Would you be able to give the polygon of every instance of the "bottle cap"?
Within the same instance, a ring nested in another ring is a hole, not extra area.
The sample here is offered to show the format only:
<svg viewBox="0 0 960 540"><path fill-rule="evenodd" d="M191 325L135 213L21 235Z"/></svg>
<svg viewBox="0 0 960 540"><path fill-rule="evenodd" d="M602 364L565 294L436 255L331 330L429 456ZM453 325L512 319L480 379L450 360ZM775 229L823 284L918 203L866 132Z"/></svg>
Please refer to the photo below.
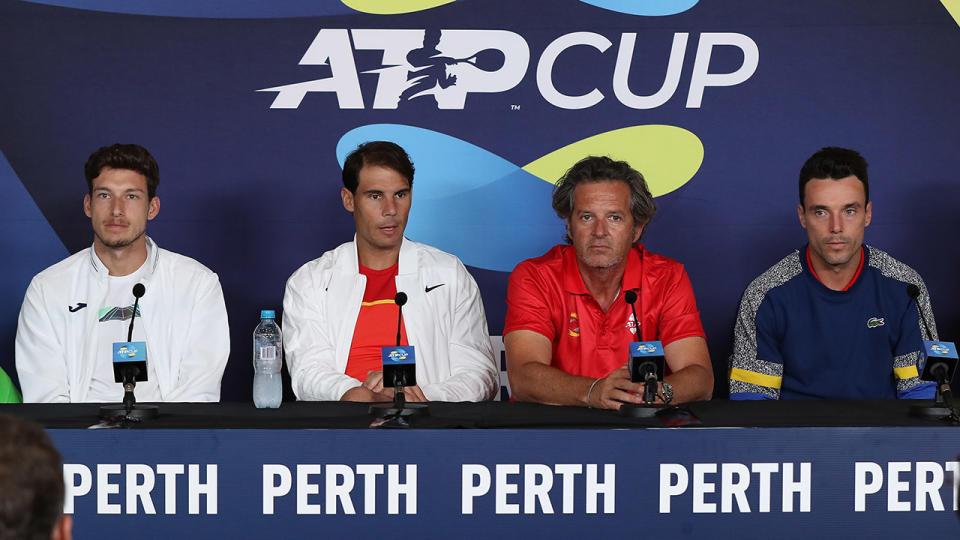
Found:
<svg viewBox="0 0 960 540"><path fill-rule="evenodd" d="M275 317L275 311L273 310L262 310L261 313L261 318L264 319L274 319Z"/></svg>

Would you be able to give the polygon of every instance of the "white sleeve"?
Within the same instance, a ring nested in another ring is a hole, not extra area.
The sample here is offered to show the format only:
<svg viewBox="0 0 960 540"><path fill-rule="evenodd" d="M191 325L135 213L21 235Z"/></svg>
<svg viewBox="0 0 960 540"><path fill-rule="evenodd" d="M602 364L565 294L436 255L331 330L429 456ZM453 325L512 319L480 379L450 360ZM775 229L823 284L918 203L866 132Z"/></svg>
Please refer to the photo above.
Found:
<svg viewBox="0 0 960 540"><path fill-rule="evenodd" d="M350 389L360 386L360 382L337 369L335 338L331 332L331 326L325 319L320 297L309 273L301 270L295 273L287 282L283 303L283 325L282 329L285 354L293 390L299 400L328 401L337 401Z"/></svg>
<svg viewBox="0 0 960 540"><path fill-rule="evenodd" d="M492 348L484 308L478 286L461 262L457 261L457 286L452 330L449 338L448 353L451 375L446 381L421 385L421 389L428 400L435 401L482 401L491 399L496 395L499 385L499 371Z"/></svg>
<svg viewBox="0 0 960 540"><path fill-rule="evenodd" d="M58 332L49 316L42 289L35 277L27 289L19 316L15 347L15 361L24 402L65 403L70 401L68 375L62 329Z"/></svg>
<svg viewBox="0 0 960 540"><path fill-rule="evenodd" d="M188 331L179 364L178 380L171 394L165 397L165 401L176 402L216 402L220 400L221 380L229 357L230 347L229 327L222 289L217 274L209 273L197 290L189 317Z"/></svg>

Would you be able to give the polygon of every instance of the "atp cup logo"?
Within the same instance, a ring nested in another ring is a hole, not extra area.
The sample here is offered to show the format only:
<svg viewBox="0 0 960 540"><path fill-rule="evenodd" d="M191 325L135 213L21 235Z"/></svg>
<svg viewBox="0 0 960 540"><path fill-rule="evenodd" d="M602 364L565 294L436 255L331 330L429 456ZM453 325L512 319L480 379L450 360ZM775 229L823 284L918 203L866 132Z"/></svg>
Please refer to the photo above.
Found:
<svg viewBox="0 0 960 540"><path fill-rule="evenodd" d="M657 347L651 344L647 343L640 343L637 347L637 351L642 354L652 354L657 352Z"/></svg>
<svg viewBox="0 0 960 540"><path fill-rule="evenodd" d="M529 62L529 48L521 36L512 32L496 30L472 30L338 29L321 29L298 64L305 65L329 66L331 77L259 90L278 94L270 108L296 109L309 92L334 92L341 109L361 109L365 107L353 50L382 50L382 68L362 72L378 74L373 109L396 109L399 103L422 98L434 100L440 109L464 109L467 94L473 92L501 92L515 87L523 77Z"/></svg>
<svg viewBox="0 0 960 540"><path fill-rule="evenodd" d="M402 362L408 359L409 354L406 350L400 349L393 349L388 355L389 359L394 362Z"/></svg>
<svg viewBox="0 0 960 540"><path fill-rule="evenodd" d="M941 355L946 355L950 353L950 349L942 344L937 343L930 346L930 349L933 353Z"/></svg>
<svg viewBox="0 0 960 540"><path fill-rule="evenodd" d="M340 109L364 109L366 105L354 56L354 51L382 51L381 67L361 72L378 76L372 105L373 109L396 109L402 103L420 99L434 101L439 109L464 109L469 93L501 93L516 87L525 77L531 62L530 47L522 35L506 30L408 29L346 29L326 28L320 30L300 60L299 65L326 66L330 77L257 90L277 93L270 109L297 109L309 92L330 92L336 94ZM687 32L675 32L660 89L649 95L636 95L628 83L636 47L637 32L621 33L616 52L610 51L614 43L605 36L594 32L573 32L558 37L546 46L536 64L536 82L540 95L550 104L563 109L581 109L593 107L607 97L598 87L577 95L562 93L554 83L554 68L559 58L573 47L591 47L601 54L616 54L616 64L610 80L616 100L634 109L653 109L666 103L678 90L690 38ZM749 79L757 69L759 53L756 43L743 33L699 33L687 93L686 108L700 108L705 88L737 85ZM711 53L718 47L736 47L742 52L743 62L737 69L723 74L709 71ZM662 59L649 60L663 66Z"/></svg>

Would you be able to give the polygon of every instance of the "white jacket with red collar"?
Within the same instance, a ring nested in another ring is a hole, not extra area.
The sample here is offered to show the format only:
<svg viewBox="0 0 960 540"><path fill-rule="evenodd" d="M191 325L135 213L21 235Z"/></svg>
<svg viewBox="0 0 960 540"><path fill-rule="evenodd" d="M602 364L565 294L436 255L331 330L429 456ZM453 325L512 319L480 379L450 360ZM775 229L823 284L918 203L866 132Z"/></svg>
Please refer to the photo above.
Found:
<svg viewBox="0 0 960 540"><path fill-rule="evenodd" d="M493 398L499 387L499 370L494 358L481 297L477 285L458 258L435 248L403 238L400 251L396 289L409 297L402 311L408 343L415 347L417 382L427 400L434 401L479 401ZM348 242L302 266L288 280L284 297L283 330L284 346L294 392L300 400L337 401L347 390L361 385L360 381L344 374L366 285L366 277L360 274L355 242Z"/></svg>

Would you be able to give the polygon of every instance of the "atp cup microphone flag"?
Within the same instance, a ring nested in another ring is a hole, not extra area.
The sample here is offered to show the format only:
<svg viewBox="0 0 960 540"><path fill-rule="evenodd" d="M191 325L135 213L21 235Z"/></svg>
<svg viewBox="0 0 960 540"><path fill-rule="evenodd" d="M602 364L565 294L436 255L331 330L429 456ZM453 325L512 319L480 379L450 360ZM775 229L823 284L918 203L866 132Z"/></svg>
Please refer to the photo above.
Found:
<svg viewBox="0 0 960 540"><path fill-rule="evenodd" d="M405 292L397 292L394 300L398 308L397 341L396 346L382 347L382 378L384 387L404 387L416 385L415 347L411 345L401 346L402 308L408 300Z"/></svg>
<svg viewBox="0 0 960 540"><path fill-rule="evenodd" d="M145 342L132 342L134 323L138 315L139 300L145 293L145 285L138 283L134 285L132 292L136 300L135 301L130 319L130 323L126 342L117 342L113 344L113 366L115 382L122 383L126 386L129 383L148 381L147 362L147 350Z"/></svg>

